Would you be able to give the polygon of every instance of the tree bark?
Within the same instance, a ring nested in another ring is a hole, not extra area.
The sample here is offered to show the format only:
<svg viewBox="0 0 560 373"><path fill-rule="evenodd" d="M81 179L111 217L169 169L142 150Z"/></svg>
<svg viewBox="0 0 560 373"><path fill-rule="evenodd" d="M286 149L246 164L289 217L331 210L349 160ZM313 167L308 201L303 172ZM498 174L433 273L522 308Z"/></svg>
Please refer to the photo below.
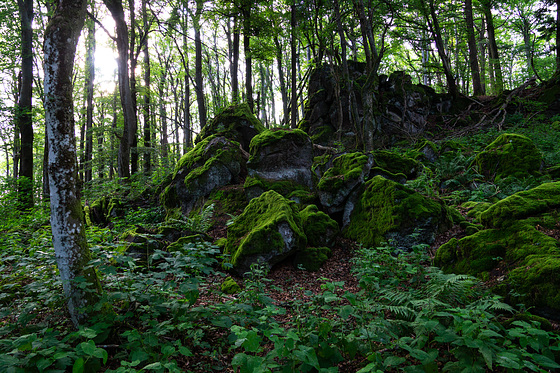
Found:
<svg viewBox="0 0 560 373"><path fill-rule="evenodd" d="M556 73L560 75L560 0L556 0L556 31Z"/></svg>
<svg viewBox="0 0 560 373"><path fill-rule="evenodd" d="M244 6L242 11L243 15L244 30L243 31L243 39L245 59L245 88L247 103L252 113L254 109L253 86L252 71L252 54L250 44L251 32L251 1Z"/></svg>
<svg viewBox="0 0 560 373"><path fill-rule="evenodd" d="M130 156L130 141L136 121L136 116L133 104L132 94L129 77L128 61L129 57L128 48L129 48L128 29L125 19L122 0L102 0L111 13L116 25L117 33L116 42L119 55L118 60L118 76L120 100L123 111L124 121L123 131L120 137L118 157L118 175L122 178L126 178L130 177L130 165L131 161Z"/></svg>
<svg viewBox="0 0 560 373"><path fill-rule="evenodd" d="M152 152L151 133L150 109L151 101L151 72L150 65L149 42L148 34L150 26L148 22L147 0L142 0L142 7L143 39L144 87L143 113L144 125L143 131L144 133L144 146L145 150L144 157L144 171L146 174L150 174L152 170L152 163L151 156Z"/></svg>
<svg viewBox="0 0 560 373"><path fill-rule="evenodd" d="M193 20L195 43L195 88L198 108L200 129L206 127L207 113L204 95L203 83L202 60L202 46L200 29L201 30L200 20L203 9L203 0L196 0L196 9Z"/></svg>
<svg viewBox="0 0 560 373"><path fill-rule="evenodd" d="M84 231L84 217L79 196L76 189L77 179L77 163L75 141L72 90L72 73L77 42L84 23L86 8L86 0L60 0L54 14L45 31L44 50L44 64L45 118L47 137L50 145L48 166L50 186L51 226L56 259L71 319L76 327L87 317L82 308L95 303L100 286L95 270L85 266L91 258ZM86 287L77 282L85 279Z"/></svg>
<svg viewBox="0 0 560 373"><path fill-rule="evenodd" d="M95 35L95 25L92 20L88 20L86 23L88 33L86 42L87 46L86 61L86 76L85 80L86 96L86 114L85 137L85 150L84 159L85 161L83 166L84 172L84 183L90 182L92 179L92 175L93 129L93 102L94 90L95 68L94 56L96 44Z"/></svg>
<svg viewBox="0 0 560 373"><path fill-rule="evenodd" d="M283 59L283 54L284 52L277 36L274 36L274 41L276 48L276 58L278 71L278 75L280 84L280 89L282 100L283 118L280 122L284 124L288 123L290 114L288 108L288 97L287 92L286 79L284 74Z"/></svg>
<svg viewBox="0 0 560 373"><path fill-rule="evenodd" d="M26 209L33 207L33 141L34 137L32 123L32 94L33 72L33 52L32 47L33 31L32 27L33 15L33 0L18 0L19 11L21 26L21 56L22 62L20 91L18 96L17 113L16 117L20 135L20 161L19 174L14 174L18 179L18 196L19 208Z"/></svg>
<svg viewBox="0 0 560 373"><path fill-rule="evenodd" d="M135 8L135 4L134 0L129 0L130 38L129 58L130 62L130 74L129 78L133 116L130 123L129 130L130 162L130 171L132 175L138 171L138 163L139 159L138 148L138 136L137 95L136 70L138 59L138 55L136 52L136 29Z"/></svg>
<svg viewBox="0 0 560 373"><path fill-rule="evenodd" d="M486 22L486 26L488 35L488 46L490 58L489 65L491 66L494 78L494 93L499 94L503 92L504 87L502 71L501 66L497 44L495 36L495 31L492 12L491 11L492 6L491 4L491 0L485 0L480 2L483 9Z"/></svg>
<svg viewBox="0 0 560 373"><path fill-rule="evenodd" d="M467 29L468 44L469 50L469 62L473 83L473 92L474 96L479 96L483 94L482 84L481 84L476 41L475 37L474 24L472 4L472 0L465 0L465 17Z"/></svg>
<svg viewBox="0 0 560 373"><path fill-rule="evenodd" d="M296 14L296 6L294 1L291 6L291 18L290 22L291 32L291 95L291 128L297 128L297 82L296 78L297 74L297 48L296 29L297 25Z"/></svg>
<svg viewBox="0 0 560 373"><path fill-rule="evenodd" d="M232 54L231 74L232 88L232 99L233 103L238 103L240 98L239 97L239 90L238 75L239 61L240 39L240 32L237 17L234 21L233 31Z"/></svg>

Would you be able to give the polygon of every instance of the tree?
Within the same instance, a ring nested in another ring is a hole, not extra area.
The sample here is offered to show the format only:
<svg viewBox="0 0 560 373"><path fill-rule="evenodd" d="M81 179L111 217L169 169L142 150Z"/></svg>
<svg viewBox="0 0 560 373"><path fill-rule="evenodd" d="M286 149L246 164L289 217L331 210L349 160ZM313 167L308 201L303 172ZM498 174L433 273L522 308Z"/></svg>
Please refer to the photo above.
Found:
<svg viewBox="0 0 560 373"><path fill-rule="evenodd" d="M124 121L123 132L120 139L118 158L118 172L120 177L126 178L130 176L130 150L131 144L136 135L134 131L136 124L136 114L133 101L132 92L130 84L128 62L129 53L128 28L125 20L124 11L122 4L122 0L102 0L111 13L116 24L117 34L116 39L117 49L119 54L118 61L118 75L120 99L124 117Z"/></svg>
<svg viewBox="0 0 560 373"><path fill-rule="evenodd" d="M495 32L494 22L492 12L492 0L481 0L480 2L485 18L488 37L488 49L490 58L489 62L489 66L491 69L491 78L493 85L494 94L500 94L504 88L503 78Z"/></svg>
<svg viewBox="0 0 560 373"><path fill-rule="evenodd" d="M150 93L151 85L151 71L150 64L149 41L148 37L150 26L148 21L147 0L142 0L142 5L143 41L144 82L144 94L143 107L144 129L144 146L145 150L144 159L144 173L149 174L152 170L151 147L152 146L151 139L151 122L150 118L151 92Z"/></svg>
<svg viewBox="0 0 560 373"><path fill-rule="evenodd" d="M86 318L82 308L93 303L100 286L94 269L86 266L90 259L90 254L85 235L83 211L77 189L77 163L75 143L72 85L72 74L77 42L84 23L86 11L86 0L58 0L54 14L45 31L44 48L44 64L45 120L47 136L50 147L48 166L50 187L51 227L56 259L71 319L76 327ZM84 280L86 285L78 284L79 280Z"/></svg>
<svg viewBox="0 0 560 373"><path fill-rule="evenodd" d="M194 26L195 48L195 89L198 107L200 128L206 127L207 113L203 85L202 56L201 26L200 22L204 4L203 0L196 0L196 10L192 17Z"/></svg>
<svg viewBox="0 0 560 373"><path fill-rule="evenodd" d="M471 71L473 82L473 93L476 97L483 94L483 90L480 78L480 73L478 61L476 40L475 37L474 21L473 17L472 0L465 0L465 9L464 7L467 34L467 38L469 50L469 63Z"/></svg>
<svg viewBox="0 0 560 373"><path fill-rule="evenodd" d="M18 4L21 26L21 81L16 114L17 126L19 130L20 139L19 143L20 147L18 183L18 197L21 208L29 208L33 206L33 142L34 136L32 122L32 95L33 73L33 52L32 48L33 34L32 22L33 20L33 0L18 0Z"/></svg>

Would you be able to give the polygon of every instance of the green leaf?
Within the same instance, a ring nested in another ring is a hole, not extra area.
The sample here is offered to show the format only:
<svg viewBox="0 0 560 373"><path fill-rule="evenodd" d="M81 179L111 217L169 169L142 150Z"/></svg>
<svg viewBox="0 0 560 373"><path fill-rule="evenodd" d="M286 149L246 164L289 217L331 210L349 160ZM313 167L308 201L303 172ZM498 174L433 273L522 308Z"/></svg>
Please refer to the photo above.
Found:
<svg viewBox="0 0 560 373"><path fill-rule="evenodd" d="M320 368L317 356L315 350L311 347L300 345L299 345L297 350L294 351L294 355L302 362L307 364L317 369L321 369Z"/></svg>
<svg viewBox="0 0 560 373"><path fill-rule="evenodd" d="M142 369L147 370L158 370L162 368L162 364L160 362L156 362L147 365Z"/></svg>
<svg viewBox="0 0 560 373"><path fill-rule="evenodd" d="M92 356L95 354L96 350L96 346L94 341L90 340L90 341L80 343L79 347L80 346L84 353L90 356Z"/></svg>
<svg viewBox="0 0 560 373"><path fill-rule="evenodd" d="M543 355L539 354L532 354L532 356L534 360L538 365L542 367L556 369L560 368L560 364L557 363L553 360Z"/></svg>
<svg viewBox="0 0 560 373"><path fill-rule="evenodd" d="M485 361L488 368L491 369L492 369L493 359L494 354L490 348L486 346L479 348L479 351L482 355Z"/></svg>
<svg viewBox="0 0 560 373"><path fill-rule="evenodd" d="M522 365L520 364L518 356L512 353L506 352L499 352L496 361L496 363L505 368L517 369L521 369Z"/></svg>
<svg viewBox="0 0 560 373"><path fill-rule="evenodd" d="M181 354L188 357L193 356L193 355L190 349L185 346L179 346L179 348L178 349Z"/></svg>
<svg viewBox="0 0 560 373"><path fill-rule="evenodd" d="M401 364L405 362L406 360L406 358L397 356L388 356L384 361L384 366L387 367L396 366Z"/></svg>
<svg viewBox="0 0 560 373"><path fill-rule="evenodd" d="M84 371L84 359L82 358L78 358L73 365L72 372L73 373L83 373Z"/></svg>
<svg viewBox="0 0 560 373"><path fill-rule="evenodd" d="M339 315L342 319L347 320L354 312L354 308L350 305L344 305L339 311Z"/></svg>
<svg viewBox="0 0 560 373"><path fill-rule="evenodd" d="M245 340L242 345L244 347L246 351L251 352L257 352L259 349L260 343L262 342L262 338L260 337L256 331L252 330L247 333Z"/></svg>

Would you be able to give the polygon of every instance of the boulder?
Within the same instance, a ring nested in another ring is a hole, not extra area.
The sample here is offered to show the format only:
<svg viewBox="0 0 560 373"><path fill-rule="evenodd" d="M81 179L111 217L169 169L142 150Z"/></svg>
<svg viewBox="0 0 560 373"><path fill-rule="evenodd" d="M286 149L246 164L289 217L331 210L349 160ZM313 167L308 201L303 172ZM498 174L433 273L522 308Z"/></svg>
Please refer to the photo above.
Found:
<svg viewBox="0 0 560 373"><path fill-rule="evenodd" d="M250 145L250 156L247 166L249 176L246 181L245 186L249 198L253 198L268 190L274 190L289 198L308 194L312 199L313 177L311 169L313 162L313 150L311 141L308 135L300 130L293 130L279 129L277 130L267 130L254 137Z"/></svg>
<svg viewBox="0 0 560 373"><path fill-rule="evenodd" d="M96 200L89 206L85 206L84 210L86 222L89 225L105 226L112 218L124 215L123 205L120 200L115 197L104 196Z"/></svg>
<svg viewBox="0 0 560 373"><path fill-rule="evenodd" d="M452 226L453 222L460 220L460 215L440 202L427 198L411 189L381 176L376 176L364 184L363 191L352 205L351 211L344 213L350 217L347 224L343 229L343 235L348 238L354 239L368 246L376 246L393 239L396 245L408 249L417 244L433 244L436 234Z"/></svg>
<svg viewBox="0 0 560 373"><path fill-rule="evenodd" d="M329 215L332 214L342 212L348 199L353 192L363 184L370 172L374 159L372 155L357 152L355 153L349 153L341 155L333 159L331 168L327 169L321 178L317 186L317 192L321 203Z"/></svg>
<svg viewBox="0 0 560 373"><path fill-rule="evenodd" d="M473 165L479 173L483 175L490 180L498 181L507 177L512 176L521 178L530 175L539 175L541 170L543 161L541 152L529 138L523 135L517 134L502 134L474 158Z"/></svg>
<svg viewBox="0 0 560 373"><path fill-rule="evenodd" d="M196 144L211 136L222 136L232 141L238 142L244 150L248 151L250 142L254 136L265 130L263 125L251 111L247 103L230 106L218 114L211 120L207 124L200 132L195 141Z"/></svg>
<svg viewBox="0 0 560 373"><path fill-rule="evenodd" d="M442 267L445 271L470 274L489 281L493 290L505 296L513 303L523 302L530 307L534 307L535 312L549 317L552 313L560 317L560 242L552 233L559 229L560 211L560 182L545 184L527 191L519 192L492 205L478 205L477 215L484 226L482 230L461 239L452 239L437 250L435 264Z"/></svg>
<svg viewBox="0 0 560 373"><path fill-rule="evenodd" d="M228 228L227 239L224 252L230 256L228 260L235 272L242 275L249 271L252 263L261 263L269 268L306 247L307 240L301 225L301 220L296 203L287 199L274 191L267 191L260 196L251 200L241 215L236 218Z"/></svg>
<svg viewBox="0 0 560 373"><path fill-rule="evenodd" d="M318 210L317 206L313 205L309 205L299 213L304 232L307 238L308 245L314 247L330 247L333 245L334 241L340 230L338 223L323 212Z"/></svg>
<svg viewBox="0 0 560 373"><path fill-rule="evenodd" d="M239 182L246 173L245 159L238 143L221 136L212 136L200 142L190 151L181 158L177 164L171 181L161 194L160 199L167 212L168 218L182 214L188 216L194 207L198 205L201 200L209 195L213 190L229 184Z"/></svg>

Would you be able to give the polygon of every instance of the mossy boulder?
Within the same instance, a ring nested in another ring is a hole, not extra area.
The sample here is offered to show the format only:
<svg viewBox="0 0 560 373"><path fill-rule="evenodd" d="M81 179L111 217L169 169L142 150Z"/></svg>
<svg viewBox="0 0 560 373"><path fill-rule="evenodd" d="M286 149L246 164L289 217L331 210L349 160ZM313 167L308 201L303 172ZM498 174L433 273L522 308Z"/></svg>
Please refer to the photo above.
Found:
<svg viewBox="0 0 560 373"><path fill-rule="evenodd" d="M247 177L243 186L247 197L250 200L259 196L266 191L273 190L287 198L301 204L306 204L313 203L317 197L315 193L306 186L300 184L292 180L281 180L273 181L261 178L255 175Z"/></svg>
<svg viewBox="0 0 560 373"><path fill-rule="evenodd" d="M423 196L411 189L381 176L376 176L365 183L363 191L356 202L350 216L349 223L343 230L343 235L348 238L354 239L368 246L377 246L389 240L395 240L397 245L409 248L417 244L432 244L437 233L451 226L456 214L452 214L449 208L442 203Z"/></svg>
<svg viewBox="0 0 560 373"><path fill-rule="evenodd" d="M304 189L311 192L313 185L313 180L311 168L313 163L313 152L312 143L308 135L300 130L277 129L263 131L252 139L250 146L250 158L247 164L248 174L252 179L247 187L253 189L253 197L267 190L267 186L278 182L294 184L287 191L288 193L297 189Z"/></svg>
<svg viewBox="0 0 560 373"><path fill-rule="evenodd" d="M494 204L483 211L480 215L481 222L488 227L503 227L508 225L517 220L532 216L539 215L556 208L560 207L560 182L544 183L536 188L516 193Z"/></svg>
<svg viewBox="0 0 560 373"><path fill-rule="evenodd" d="M287 199L274 191L267 191L260 196L251 200L241 215L236 218L232 225L228 226L227 239L225 253L230 255L229 261L233 266L233 270L241 275L249 271L252 263L261 263L270 267L276 264L306 247L307 240L301 225L301 220L296 203Z"/></svg>
<svg viewBox="0 0 560 373"><path fill-rule="evenodd" d="M303 267L306 271L315 271L319 270L326 261L327 261L331 254L331 249L327 247L307 247L297 253L294 260L295 265Z"/></svg>
<svg viewBox="0 0 560 373"><path fill-rule="evenodd" d="M331 247L340 230L337 222L331 218L325 213L321 211L314 205L309 205L299 213L304 232L307 238L308 245L314 247Z"/></svg>
<svg viewBox="0 0 560 373"><path fill-rule="evenodd" d="M423 167L419 161L394 152L384 150L381 150L373 152L375 167L385 170L392 174L403 174L408 179L413 179L417 177Z"/></svg>
<svg viewBox="0 0 560 373"><path fill-rule="evenodd" d="M368 176L373 165L374 159L372 155L359 152L342 154L332 160L332 167L326 170L317 185L317 190L320 201L323 206L329 214L343 211L346 203L352 192L361 186Z"/></svg>
<svg viewBox="0 0 560 373"><path fill-rule="evenodd" d="M530 190L519 192L492 205L473 205L473 211L480 206L480 211L475 214L486 228L461 239L452 239L437 250L435 264L450 272L466 273L490 280L494 291L509 297L514 302L522 302L529 306L536 307L537 312L550 309L560 316L560 271L560 242L553 236L546 233L557 230L560 219L560 182L543 184Z"/></svg>
<svg viewBox="0 0 560 373"><path fill-rule="evenodd" d="M517 134L502 134L475 157L473 164L478 172L483 175L488 179L498 181L509 176L519 177L520 178L529 175L538 175L541 169L543 160L541 152L529 138L523 135Z"/></svg>
<svg viewBox="0 0 560 373"><path fill-rule="evenodd" d="M265 128L259 120L251 111L247 103L229 106L209 121L196 138L194 143L196 144L211 136L222 136L228 139L240 143L243 149L248 150L250 142L254 136L265 130Z"/></svg>
<svg viewBox="0 0 560 373"><path fill-rule="evenodd" d="M169 217L175 217L181 213L186 216L206 197L213 191L226 185L239 182L246 173L245 161L238 143L221 136L212 136L200 142L190 151L181 158L176 166L171 183L166 187L160 196L160 200L165 208Z"/></svg>

